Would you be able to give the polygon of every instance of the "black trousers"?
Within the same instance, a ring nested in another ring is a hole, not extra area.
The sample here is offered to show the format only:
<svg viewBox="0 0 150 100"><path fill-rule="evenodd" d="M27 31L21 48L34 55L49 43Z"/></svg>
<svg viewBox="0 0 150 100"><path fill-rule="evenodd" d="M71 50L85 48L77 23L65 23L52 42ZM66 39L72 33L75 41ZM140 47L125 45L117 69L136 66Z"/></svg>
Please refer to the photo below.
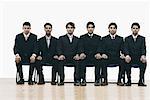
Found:
<svg viewBox="0 0 150 100"><path fill-rule="evenodd" d="M39 76L39 81L44 81L43 67L44 65L47 66L52 66L52 79L51 77L52 82L55 82L56 80L56 74L58 71L58 64L57 66L58 60L53 59L51 60L44 61L46 60L43 61L42 59L41 61L37 60L36 62L36 66L37 72Z"/></svg>
<svg viewBox="0 0 150 100"><path fill-rule="evenodd" d="M104 59L102 60L102 64L103 68L102 66L103 71L102 72L102 76L104 77L104 81L107 82L108 81L107 77L108 75L107 71L107 67L112 64L114 65L118 65L119 67L118 78L118 82L121 82L121 79L125 77L124 74L125 76L125 66L124 68L125 65L124 60L121 59L116 61L114 60L108 59Z"/></svg>
<svg viewBox="0 0 150 100"><path fill-rule="evenodd" d="M74 60L72 56L68 56L70 57L66 57L66 59L62 61L59 61L58 64L59 68L58 66L58 72L60 76L60 81L63 82L65 78L64 67L65 66L69 64L73 65L74 67L74 81L75 83L78 79L79 80L80 77L79 66L80 61L78 61Z"/></svg>
<svg viewBox="0 0 150 100"><path fill-rule="evenodd" d="M36 64L34 63L27 62L23 62L21 61L20 63L16 63L17 70L17 74L18 72L19 74L20 79L23 79L23 76L22 65L30 65L29 68L29 78L27 79L32 80L32 77L34 69L36 66Z"/></svg>
<svg viewBox="0 0 150 100"><path fill-rule="evenodd" d="M130 63L126 63L126 71L128 82L131 82L131 68L134 64L138 65L140 71L139 78L139 83L144 82L144 76L147 64L148 63L142 63L141 61L137 62L133 62L131 61Z"/></svg>
<svg viewBox="0 0 150 100"><path fill-rule="evenodd" d="M100 79L101 75L100 75L102 71L102 69L101 60L97 60L92 56L87 56L85 59L80 62L80 68L79 66L80 70L80 81L81 79L86 80L86 67L90 65L90 66L94 66L95 68L95 81Z"/></svg>

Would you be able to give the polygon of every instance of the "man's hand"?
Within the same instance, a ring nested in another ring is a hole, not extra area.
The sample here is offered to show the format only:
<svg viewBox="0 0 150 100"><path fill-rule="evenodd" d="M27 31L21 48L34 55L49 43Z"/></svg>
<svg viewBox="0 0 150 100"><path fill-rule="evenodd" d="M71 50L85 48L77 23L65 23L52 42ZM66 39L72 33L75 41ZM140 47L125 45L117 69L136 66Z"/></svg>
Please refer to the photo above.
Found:
<svg viewBox="0 0 150 100"><path fill-rule="evenodd" d="M102 54L102 58L104 59L108 59L108 56L106 54Z"/></svg>
<svg viewBox="0 0 150 100"><path fill-rule="evenodd" d="M146 57L145 55L142 55L140 59L140 60L142 63L146 63L147 62Z"/></svg>
<svg viewBox="0 0 150 100"><path fill-rule="evenodd" d="M121 53L120 52L120 57L121 59L125 59L125 55Z"/></svg>
<svg viewBox="0 0 150 100"><path fill-rule="evenodd" d="M129 63L131 60L131 58L128 54L125 58L125 62Z"/></svg>
<svg viewBox="0 0 150 100"><path fill-rule="evenodd" d="M35 61L36 56L32 54L32 56L30 58L30 63L34 63Z"/></svg>
<svg viewBox="0 0 150 100"><path fill-rule="evenodd" d="M52 58L56 59L60 58L56 55Z"/></svg>
<svg viewBox="0 0 150 100"><path fill-rule="evenodd" d="M65 58L65 56L64 55L60 55L58 58L58 60L64 60Z"/></svg>
<svg viewBox="0 0 150 100"><path fill-rule="evenodd" d="M80 57L77 53L76 56L73 57L74 60L80 60Z"/></svg>
<svg viewBox="0 0 150 100"><path fill-rule="evenodd" d="M43 59L41 58L43 57L39 56L38 55L37 60L41 60L40 61Z"/></svg>
<svg viewBox="0 0 150 100"><path fill-rule="evenodd" d="M80 59L82 59L82 60L86 58L86 55L83 53L80 54Z"/></svg>
<svg viewBox="0 0 150 100"><path fill-rule="evenodd" d="M101 53L97 53L95 56L96 59L101 59L103 57L99 54Z"/></svg>
<svg viewBox="0 0 150 100"><path fill-rule="evenodd" d="M16 55L15 60L16 63L19 63L21 61L21 57L18 55Z"/></svg>

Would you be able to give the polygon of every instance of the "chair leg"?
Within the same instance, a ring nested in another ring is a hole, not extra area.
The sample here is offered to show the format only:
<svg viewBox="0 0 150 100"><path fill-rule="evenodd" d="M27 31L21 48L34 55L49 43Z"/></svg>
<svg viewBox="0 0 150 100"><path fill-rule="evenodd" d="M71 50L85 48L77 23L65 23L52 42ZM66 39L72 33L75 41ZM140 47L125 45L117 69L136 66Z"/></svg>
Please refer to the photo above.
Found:
<svg viewBox="0 0 150 100"><path fill-rule="evenodd" d="M37 75L38 77L36 68L34 68L33 76L34 78L34 82L36 85L37 82L37 77L38 79Z"/></svg>
<svg viewBox="0 0 150 100"><path fill-rule="evenodd" d="M18 82L19 78L18 72L16 72L16 84Z"/></svg>

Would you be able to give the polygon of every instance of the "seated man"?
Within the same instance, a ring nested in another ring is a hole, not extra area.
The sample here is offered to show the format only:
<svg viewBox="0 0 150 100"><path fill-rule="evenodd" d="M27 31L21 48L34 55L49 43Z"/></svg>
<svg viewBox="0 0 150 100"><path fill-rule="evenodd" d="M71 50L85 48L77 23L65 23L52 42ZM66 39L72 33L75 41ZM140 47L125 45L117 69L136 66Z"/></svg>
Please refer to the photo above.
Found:
<svg viewBox="0 0 150 100"><path fill-rule="evenodd" d="M75 68L74 77L74 82L75 82L74 85L79 85L78 82L75 81L78 80L79 78L79 63L78 65L79 61L78 63L79 59L78 48L79 41L78 37L74 36L73 33L75 28L75 24L71 22L70 22L66 24L67 34L63 36L60 36L58 43L57 51L59 56L58 61L59 59L58 65L59 63L59 67L60 83L57 85L64 85L64 76L65 78L64 71L64 66L69 63L73 64Z"/></svg>
<svg viewBox="0 0 150 100"><path fill-rule="evenodd" d="M80 78L82 78L78 81L81 81L81 86L86 86L86 69L87 65L90 65L88 64L95 66L95 84L93 85L98 86L100 85L100 68L101 64L100 66L101 62L100 63L101 56L101 52L100 50L98 54L97 51L98 53L98 48L99 48L103 47L101 45L101 36L99 36L93 33L95 28L95 24L92 22L88 22L86 27L88 32L88 33L85 34L80 37L80 44L82 45L80 45L82 49L83 49L81 54L80 55L80 59L82 59L80 63L80 76L81 74Z"/></svg>
<svg viewBox="0 0 150 100"><path fill-rule="evenodd" d="M120 52L124 53L123 52L123 37L121 37L116 34L117 28L117 27L116 23L110 23L108 27L109 31L110 34L102 38L103 54L102 53L103 62L102 60L103 64L102 62L103 66L103 69L102 74L103 72L104 81L101 85L103 86L108 85L107 72L107 67L110 65L117 66L115 65L119 66L118 80L117 85L122 86L125 84L122 82L121 81L122 77L124 77L124 62L120 57Z"/></svg>
<svg viewBox="0 0 150 100"><path fill-rule="evenodd" d="M30 32L31 28L31 24L28 22L24 22L23 25L23 32L17 35L16 34L14 49L14 53L16 56L15 60L17 69L17 73L19 73L20 80L16 83L19 84L24 84L23 73L22 68L22 64L28 64L30 65L29 72L29 76L28 83L29 85L33 85L32 77L35 66L35 61L37 53L36 46L37 40L37 36L34 34Z"/></svg>
<svg viewBox="0 0 150 100"><path fill-rule="evenodd" d="M146 86L146 84L144 84L144 76L146 68L147 63L146 58L146 48L145 37L142 36L138 34L138 33L140 29L140 25L138 23L134 23L131 25L132 35L129 36L125 38L125 52L126 58L125 56L126 68L127 78L128 80L126 86L131 86L131 66L134 64L138 65L140 70L139 81L138 86Z"/></svg>
<svg viewBox="0 0 150 100"><path fill-rule="evenodd" d="M44 29L46 33L46 35L45 36L40 38L38 41L38 52L39 52L36 63L37 65L37 70L39 77L39 83L37 84L42 84L46 83L44 81L44 76L42 70L44 69L42 68L43 64L53 65L51 66L53 66L52 69L52 79L51 83L52 85L56 85L56 73L58 72L57 69L58 71L57 66L57 62L58 58L56 49L57 45L57 39L51 35L52 27L53 26L49 23L47 23L44 25Z"/></svg>

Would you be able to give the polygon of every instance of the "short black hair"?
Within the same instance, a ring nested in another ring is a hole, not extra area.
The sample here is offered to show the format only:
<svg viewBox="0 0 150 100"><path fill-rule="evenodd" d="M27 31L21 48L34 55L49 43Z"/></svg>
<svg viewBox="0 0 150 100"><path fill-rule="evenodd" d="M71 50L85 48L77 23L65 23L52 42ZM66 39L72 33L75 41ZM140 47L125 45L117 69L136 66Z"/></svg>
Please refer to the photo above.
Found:
<svg viewBox="0 0 150 100"><path fill-rule="evenodd" d="M27 25L25 26L31 26L30 22L25 22L24 21L23 26Z"/></svg>
<svg viewBox="0 0 150 100"><path fill-rule="evenodd" d="M66 25L66 29L68 26L69 25L70 25L74 28L75 28L75 24L72 22L68 22Z"/></svg>
<svg viewBox="0 0 150 100"><path fill-rule="evenodd" d="M131 27L132 29L134 25L138 26L139 29L140 27L139 23L135 22L133 23L132 23Z"/></svg>
<svg viewBox="0 0 150 100"><path fill-rule="evenodd" d="M44 25L44 29L47 25L51 26L52 29L52 24L50 23L45 23Z"/></svg>
<svg viewBox="0 0 150 100"><path fill-rule="evenodd" d="M117 30L117 24L113 22L109 24L108 27L109 29L111 25L114 25Z"/></svg>
<svg viewBox="0 0 150 100"><path fill-rule="evenodd" d="M93 25L93 28L95 28L95 26L94 22L91 22L91 21L87 23L86 27L88 28L89 25Z"/></svg>

